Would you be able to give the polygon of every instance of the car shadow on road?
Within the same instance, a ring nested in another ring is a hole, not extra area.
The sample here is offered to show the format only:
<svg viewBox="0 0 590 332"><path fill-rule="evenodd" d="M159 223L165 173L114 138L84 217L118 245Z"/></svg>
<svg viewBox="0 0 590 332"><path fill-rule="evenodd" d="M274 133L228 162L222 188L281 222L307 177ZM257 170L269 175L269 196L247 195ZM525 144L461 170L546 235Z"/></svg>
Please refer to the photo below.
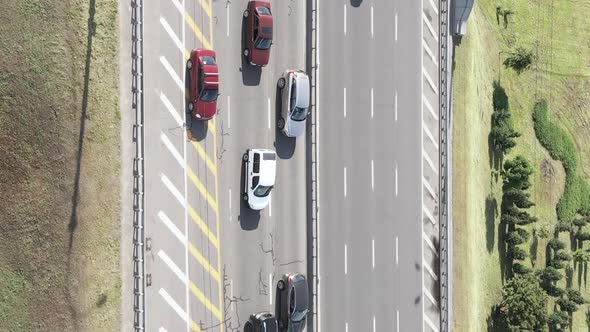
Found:
<svg viewBox="0 0 590 332"><path fill-rule="evenodd" d="M190 113L187 113L186 117L187 125L187 135L189 140L193 140L200 141L204 140L207 136L208 129L208 125L207 121L199 121L194 119Z"/></svg>
<svg viewBox="0 0 590 332"><path fill-rule="evenodd" d="M260 219L260 211L249 209L248 202L244 199L245 193L244 191L246 178L245 164L242 157L240 173L240 190L238 191L240 195L240 213L238 217L242 230L251 231L257 229Z"/></svg>
<svg viewBox="0 0 590 332"><path fill-rule="evenodd" d="M278 128L277 123L278 120L281 116L282 111L281 94L281 90L276 84L275 93L275 119L274 123L275 133L275 140L274 145L277 155L282 159L290 159L293 155L295 151L296 143L296 138L292 137L288 137L283 134L281 129Z"/></svg>
<svg viewBox="0 0 590 332"><path fill-rule="evenodd" d="M243 52L246 47L246 38L247 40L246 31L246 19L242 18L242 23L241 54L240 52L241 64L240 71L242 75L242 80L244 85L249 86L257 86L260 84L261 76L261 67L251 65L248 61Z"/></svg>
<svg viewBox="0 0 590 332"><path fill-rule="evenodd" d="M351 1L351 6L354 7L360 7L360 6L362 2L362 0L351 0L350 3Z"/></svg>

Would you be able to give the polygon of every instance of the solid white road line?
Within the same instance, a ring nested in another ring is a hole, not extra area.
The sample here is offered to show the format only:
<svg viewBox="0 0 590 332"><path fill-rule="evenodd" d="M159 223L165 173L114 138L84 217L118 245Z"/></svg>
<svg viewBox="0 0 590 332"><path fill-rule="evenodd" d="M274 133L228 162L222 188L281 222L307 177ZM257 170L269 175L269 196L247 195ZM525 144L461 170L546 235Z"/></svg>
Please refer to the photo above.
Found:
<svg viewBox="0 0 590 332"><path fill-rule="evenodd" d="M347 171L345 166L344 168L344 197L348 196L347 195Z"/></svg>
<svg viewBox="0 0 590 332"><path fill-rule="evenodd" d="M274 304L272 302L272 273L269 273L269 281L268 285L269 289L269 305L270 305Z"/></svg>
<svg viewBox="0 0 590 332"><path fill-rule="evenodd" d="M229 201L228 199L229 205L229 220L232 221L232 204L231 206L232 197L231 188L229 188L228 191Z"/></svg>
<svg viewBox="0 0 590 332"><path fill-rule="evenodd" d="M399 332L399 310L397 310L396 313L396 318L397 332Z"/></svg>
<svg viewBox="0 0 590 332"><path fill-rule="evenodd" d="M160 61L163 66L169 74L181 91L184 91L184 85L182 81L171 65L168 61L164 56L160 56Z"/></svg>
<svg viewBox="0 0 590 332"><path fill-rule="evenodd" d="M234 300L233 291L233 279L230 279L230 299ZM230 306L232 311L234 311L234 306L236 302L232 302Z"/></svg>
<svg viewBox="0 0 590 332"><path fill-rule="evenodd" d="M397 113L398 115L398 94L396 89L395 93L394 104L395 122L397 122L398 118Z"/></svg>
<svg viewBox="0 0 590 332"><path fill-rule="evenodd" d="M165 263L174 274L184 282L186 279L185 273L180 270L180 269L164 251L160 249L158 253L158 257Z"/></svg>
<svg viewBox="0 0 590 332"><path fill-rule="evenodd" d="M162 132L161 131L160 138L161 140L181 167L184 169L186 165L184 159L180 154L168 137Z"/></svg>
<svg viewBox="0 0 590 332"><path fill-rule="evenodd" d="M398 168L396 164L395 175L395 195L398 196Z"/></svg>
<svg viewBox="0 0 590 332"><path fill-rule="evenodd" d="M167 188L173 195L184 208L186 205L186 201L184 197L180 192L174 185L166 175L162 173L161 175L160 173L161 180Z"/></svg>
<svg viewBox="0 0 590 332"><path fill-rule="evenodd" d="M395 15L394 20L395 26L395 30L394 28L395 34L395 40L397 43L398 37L398 16L396 12Z"/></svg>
<svg viewBox="0 0 590 332"><path fill-rule="evenodd" d="M374 270L375 266L375 242L373 238L372 240L372 267Z"/></svg>
<svg viewBox="0 0 590 332"><path fill-rule="evenodd" d="M396 235L395 246L395 252L396 266L399 262L398 247L398 238Z"/></svg>
<svg viewBox="0 0 590 332"><path fill-rule="evenodd" d="M424 104L429 111L429 112L434 119L434 120L438 121L438 117L436 113L435 113L433 108L426 97L427 96L422 95L422 99Z"/></svg>
<svg viewBox="0 0 590 332"><path fill-rule="evenodd" d="M271 196L269 198L269 210L268 208L269 217L273 216L272 215L272 193Z"/></svg>
<svg viewBox="0 0 590 332"><path fill-rule="evenodd" d="M346 118L346 113L347 115L346 108L346 88L344 88L343 99L343 106L344 114L344 118Z"/></svg>
<svg viewBox="0 0 590 332"><path fill-rule="evenodd" d="M159 293L161 296L168 304L178 315L182 320L186 322L188 321L187 314L169 294L164 288L159 288Z"/></svg>
<svg viewBox="0 0 590 332"><path fill-rule="evenodd" d="M373 332L376 332L376 323L375 316L373 316Z"/></svg>
<svg viewBox="0 0 590 332"><path fill-rule="evenodd" d="M187 245L187 240L186 236L182 233L168 217L163 211L159 211L158 214L159 219L163 222L163 223L180 242L185 246Z"/></svg>
<svg viewBox="0 0 590 332"><path fill-rule="evenodd" d="M229 36L230 18L230 3L232 3L228 1L226 4L226 36L230 37Z"/></svg>
<svg viewBox="0 0 590 332"><path fill-rule="evenodd" d="M347 21L347 11L346 4L344 4L344 34L346 37L347 29L346 25Z"/></svg>
<svg viewBox="0 0 590 332"><path fill-rule="evenodd" d="M372 5L371 8L371 38L374 38L374 17L373 13L374 9Z"/></svg>
<svg viewBox="0 0 590 332"><path fill-rule="evenodd" d="M271 105L270 98L268 98L267 101L267 107L268 123L268 129L272 128L271 127Z"/></svg>
<svg viewBox="0 0 590 332"><path fill-rule="evenodd" d="M430 76L427 72L423 66L422 70L423 74L432 90L437 96L438 94L438 89L436 86L436 85Z"/></svg>
<svg viewBox="0 0 590 332"><path fill-rule="evenodd" d="M227 106L228 124L228 129L232 128L231 127L231 105L230 96L227 96Z"/></svg>
<svg viewBox="0 0 590 332"><path fill-rule="evenodd" d="M172 40L183 56L184 58L185 49L181 41L168 23L164 17L160 16L160 23L169 36Z"/></svg>
<svg viewBox="0 0 590 332"><path fill-rule="evenodd" d="M371 160L371 185L373 192L374 190L374 162L375 161Z"/></svg>
<svg viewBox="0 0 590 332"><path fill-rule="evenodd" d="M167 97L167 96L162 93L160 93L160 99L161 101L174 119L178 125L180 127L184 127L184 121L179 114L170 101Z"/></svg>
<svg viewBox="0 0 590 332"><path fill-rule="evenodd" d="M372 87L371 89L371 118L373 118L374 112L374 92Z"/></svg>
<svg viewBox="0 0 590 332"><path fill-rule="evenodd" d="M437 43L438 43L438 37L434 30L434 29L429 20L425 14L426 13L422 12L423 21L425 22L429 31L434 38Z"/></svg>
<svg viewBox="0 0 590 332"><path fill-rule="evenodd" d="M438 144L432 134L428 128L428 126L424 123L422 123L422 126L424 131L427 135L430 140L435 147L437 151L439 148Z"/></svg>
<svg viewBox="0 0 590 332"><path fill-rule="evenodd" d="M428 55L431 59L435 65L437 68L438 66L438 62L434 56L434 55L428 46L425 40L423 38L422 40L423 48L424 48Z"/></svg>
<svg viewBox="0 0 590 332"><path fill-rule="evenodd" d="M347 273L347 246L345 243L344 248L344 262L345 276Z"/></svg>
<svg viewBox="0 0 590 332"><path fill-rule="evenodd" d="M172 2L182 16L184 17L184 8L182 4L177 0L172 0Z"/></svg>

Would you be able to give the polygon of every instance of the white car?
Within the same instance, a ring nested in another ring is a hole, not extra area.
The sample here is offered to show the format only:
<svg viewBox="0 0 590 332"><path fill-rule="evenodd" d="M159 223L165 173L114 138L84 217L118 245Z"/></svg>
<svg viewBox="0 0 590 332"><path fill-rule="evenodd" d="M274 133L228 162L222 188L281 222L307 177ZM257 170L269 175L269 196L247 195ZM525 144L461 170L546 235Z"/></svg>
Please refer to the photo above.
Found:
<svg viewBox="0 0 590 332"><path fill-rule="evenodd" d="M310 84L308 75L304 72L300 70L286 70L276 83L281 91L281 113L277 120L277 126L287 137L297 137L304 133L306 128L306 121L307 117L310 113L309 109L310 101Z"/></svg>
<svg viewBox="0 0 590 332"><path fill-rule="evenodd" d="M244 192L243 197L244 201L248 203L249 207L254 210L261 210L268 206L273 188L275 183L276 169L276 155L275 151L266 149L250 149L243 155L244 169Z"/></svg>

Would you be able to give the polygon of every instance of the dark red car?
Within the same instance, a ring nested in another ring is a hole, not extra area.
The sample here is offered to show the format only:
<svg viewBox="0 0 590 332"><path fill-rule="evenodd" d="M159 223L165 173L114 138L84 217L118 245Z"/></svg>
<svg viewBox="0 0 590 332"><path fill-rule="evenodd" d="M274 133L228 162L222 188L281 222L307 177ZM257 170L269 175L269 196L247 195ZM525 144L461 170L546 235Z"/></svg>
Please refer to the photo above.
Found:
<svg viewBox="0 0 590 332"><path fill-rule="evenodd" d="M269 1L251 0L243 14L246 24L245 48L243 52L248 61L253 65L264 66L268 64L270 55L270 48L272 43L273 33L273 19Z"/></svg>
<svg viewBox="0 0 590 332"><path fill-rule="evenodd" d="M216 54L213 50L201 49L194 49L191 53L189 60L187 62L187 68L189 71L189 88L190 92L188 108L194 118L200 120L206 120L210 119L216 114L217 106L217 98L219 94L219 76L218 67L216 61Z"/></svg>

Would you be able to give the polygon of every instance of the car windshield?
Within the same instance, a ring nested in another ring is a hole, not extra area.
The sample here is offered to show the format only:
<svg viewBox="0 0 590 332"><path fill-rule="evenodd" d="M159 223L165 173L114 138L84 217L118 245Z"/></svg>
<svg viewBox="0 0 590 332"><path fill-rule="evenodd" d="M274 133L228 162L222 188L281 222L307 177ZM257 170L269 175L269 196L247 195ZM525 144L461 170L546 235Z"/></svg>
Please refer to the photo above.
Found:
<svg viewBox="0 0 590 332"><path fill-rule="evenodd" d="M307 108L303 108L295 107L295 108L292 113L291 118L292 120L297 121L302 121L306 119L307 115Z"/></svg>
<svg viewBox="0 0 590 332"><path fill-rule="evenodd" d="M272 319L270 319L263 322L263 331L276 331L277 327L276 320Z"/></svg>
<svg viewBox="0 0 590 332"><path fill-rule="evenodd" d="M259 49L269 49L271 45L272 41L272 40L268 38L258 37L255 42L255 47Z"/></svg>
<svg viewBox="0 0 590 332"><path fill-rule="evenodd" d="M205 56L201 56L200 58L201 62L205 65L211 65L215 64L215 58L212 56L207 55Z"/></svg>
<svg viewBox="0 0 590 332"><path fill-rule="evenodd" d="M264 15L271 15L270 11L267 7L261 6L260 6L256 7L256 8L259 14Z"/></svg>
<svg viewBox="0 0 590 332"><path fill-rule="evenodd" d="M216 89L203 89L200 94L199 100L207 102L215 101L217 98L218 94L218 90Z"/></svg>
<svg viewBox="0 0 590 332"><path fill-rule="evenodd" d="M254 194L255 195L259 197L265 197L269 195L273 187L274 186L264 186L260 185L255 189Z"/></svg>
<svg viewBox="0 0 590 332"><path fill-rule="evenodd" d="M304 310L300 311L295 311L292 316L292 321L298 322L304 319L307 313L307 310Z"/></svg>

